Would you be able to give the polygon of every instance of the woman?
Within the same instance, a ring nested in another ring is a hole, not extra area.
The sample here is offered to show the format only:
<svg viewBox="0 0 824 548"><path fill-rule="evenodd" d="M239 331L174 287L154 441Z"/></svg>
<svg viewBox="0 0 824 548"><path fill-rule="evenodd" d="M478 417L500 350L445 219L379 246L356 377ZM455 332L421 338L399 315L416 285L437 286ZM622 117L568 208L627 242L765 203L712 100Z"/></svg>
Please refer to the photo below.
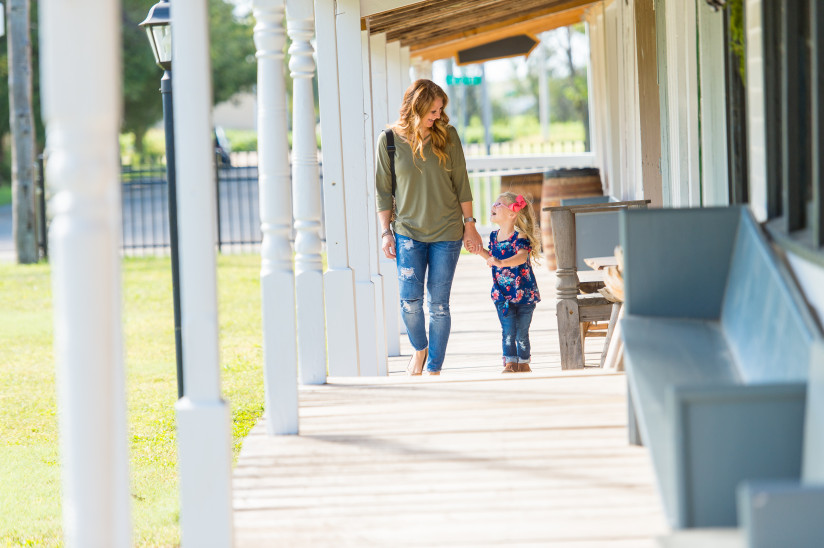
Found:
<svg viewBox="0 0 824 548"><path fill-rule="evenodd" d="M382 248L387 258L397 259L401 312L410 342L415 350L407 367L407 375L421 375L424 368L429 375L440 375L451 327L449 304L450 291L462 241L467 250L473 251L482 247L482 240L475 227L475 220L472 216L472 196L461 143L456 130L448 124L448 116L443 112L449 100L443 90L431 80L420 79L415 82L405 91L398 120L391 126L395 147L394 158L395 184L393 188L386 134L382 132L378 140L376 178L377 209L382 232ZM425 279L429 314L429 335L428 340L423 312L423 296Z"/></svg>

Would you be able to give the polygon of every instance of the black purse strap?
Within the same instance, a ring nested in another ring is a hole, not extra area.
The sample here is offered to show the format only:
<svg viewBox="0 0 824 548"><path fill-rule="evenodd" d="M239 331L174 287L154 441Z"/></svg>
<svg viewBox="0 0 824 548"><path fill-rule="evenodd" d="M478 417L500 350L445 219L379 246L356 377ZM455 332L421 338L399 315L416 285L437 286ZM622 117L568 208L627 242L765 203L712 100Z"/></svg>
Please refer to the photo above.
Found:
<svg viewBox="0 0 824 548"><path fill-rule="evenodd" d="M390 169L392 185L392 194L394 198L396 190L396 179L394 158L395 150L394 134L392 129L387 129L383 132L386 134L386 145L389 158Z"/></svg>

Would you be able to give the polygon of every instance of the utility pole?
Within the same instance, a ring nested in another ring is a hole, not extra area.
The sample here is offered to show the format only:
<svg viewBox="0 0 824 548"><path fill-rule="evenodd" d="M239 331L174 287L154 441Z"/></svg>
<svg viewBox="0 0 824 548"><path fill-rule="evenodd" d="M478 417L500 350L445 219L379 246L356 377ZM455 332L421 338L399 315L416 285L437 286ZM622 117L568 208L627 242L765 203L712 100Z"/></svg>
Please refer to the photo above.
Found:
<svg viewBox="0 0 824 548"><path fill-rule="evenodd" d="M8 0L8 19L9 23L8 44L8 56L9 74L8 79L10 102L10 125L12 137L12 190L13 212L13 232L18 262L24 264L36 263L38 259L34 195L35 140L32 107L32 71L30 33L30 0Z"/></svg>

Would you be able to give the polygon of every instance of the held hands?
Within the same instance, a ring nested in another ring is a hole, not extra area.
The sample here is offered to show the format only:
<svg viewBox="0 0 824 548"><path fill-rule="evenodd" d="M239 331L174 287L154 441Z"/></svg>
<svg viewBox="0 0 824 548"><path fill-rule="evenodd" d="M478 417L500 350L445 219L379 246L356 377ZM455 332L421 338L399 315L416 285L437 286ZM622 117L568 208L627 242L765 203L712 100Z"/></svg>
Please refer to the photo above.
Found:
<svg viewBox="0 0 824 548"><path fill-rule="evenodd" d="M389 259L396 259L395 240L394 235L391 233L382 235L382 249L385 255Z"/></svg>
<svg viewBox="0 0 824 548"><path fill-rule="evenodd" d="M482 239L475 226L475 222L465 224L463 240L465 249L470 252L475 254L479 253L479 251L484 249Z"/></svg>

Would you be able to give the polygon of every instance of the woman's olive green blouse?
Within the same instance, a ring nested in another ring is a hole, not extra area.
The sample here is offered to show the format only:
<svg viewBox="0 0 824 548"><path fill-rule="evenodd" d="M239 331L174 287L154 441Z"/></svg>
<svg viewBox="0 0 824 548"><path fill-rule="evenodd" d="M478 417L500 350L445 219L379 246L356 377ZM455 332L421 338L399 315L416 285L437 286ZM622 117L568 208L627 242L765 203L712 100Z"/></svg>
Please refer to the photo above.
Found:
<svg viewBox="0 0 824 548"><path fill-rule="evenodd" d="M424 161L417 157L413 160L412 150L409 144L396 133L394 139L396 148L394 157L397 187L395 195L397 211L393 229L399 234L422 242L453 241L462 239L464 230L461 203L473 201L462 146L457 132L453 126L447 126L449 141L446 150L448 158L445 165L441 165L433 151L429 139L423 146ZM393 203L389 158L386 146L386 134L381 132L377 144L376 177L376 192L377 212L391 210Z"/></svg>

